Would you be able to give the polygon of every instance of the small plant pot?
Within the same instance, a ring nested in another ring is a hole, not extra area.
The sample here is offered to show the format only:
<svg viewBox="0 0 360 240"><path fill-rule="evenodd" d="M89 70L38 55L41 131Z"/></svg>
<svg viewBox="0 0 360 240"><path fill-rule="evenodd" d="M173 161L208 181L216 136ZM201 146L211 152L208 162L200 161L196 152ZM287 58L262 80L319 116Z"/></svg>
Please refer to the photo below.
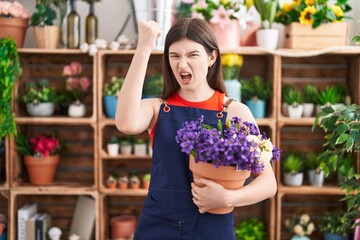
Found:
<svg viewBox="0 0 360 240"><path fill-rule="evenodd" d="M40 158L36 158L32 156L24 156L25 165L26 165L30 180L31 184L36 185L51 185L53 181L56 171L57 166L59 161L59 155L51 155L51 156Z"/></svg>
<svg viewBox="0 0 360 240"><path fill-rule="evenodd" d="M310 185L318 187L322 187L324 185L325 175L323 170L316 172L316 170L308 170L308 174L309 180Z"/></svg>
<svg viewBox="0 0 360 240"><path fill-rule="evenodd" d="M344 236L338 234L334 234L326 232L324 234L324 240L349 240L349 236L348 235Z"/></svg>
<svg viewBox="0 0 360 240"><path fill-rule="evenodd" d="M139 144L134 144L134 154L137 155L146 155L147 144L143 143Z"/></svg>
<svg viewBox="0 0 360 240"><path fill-rule="evenodd" d="M283 116L286 117L288 117L289 116L288 111L288 104L285 102L283 102L281 106Z"/></svg>
<svg viewBox="0 0 360 240"><path fill-rule="evenodd" d="M77 102L70 104L68 110L68 115L71 117L81 117L85 116L86 112L86 108L85 104L82 103L78 101Z"/></svg>
<svg viewBox="0 0 360 240"><path fill-rule="evenodd" d="M31 103L27 103L26 106L27 111L30 116L37 116L42 117L51 116L54 114L55 108L55 104L50 102L46 102L48 103L41 103L35 104Z"/></svg>
<svg viewBox="0 0 360 240"><path fill-rule="evenodd" d="M103 96L103 103L105 115L109 118L115 118L117 103L117 97L115 96Z"/></svg>
<svg viewBox="0 0 360 240"><path fill-rule="evenodd" d="M119 153L119 144L117 143L108 143L107 146L108 155L111 156L117 156Z"/></svg>
<svg viewBox="0 0 360 240"><path fill-rule="evenodd" d="M128 155L130 155L132 152L132 146L130 145L120 145L120 148L121 154Z"/></svg>
<svg viewBox="0 0 360 240"><path fill-rule="evenodd" d="M276 29L259 29L256 33L256 37L257 45L266 49L273 50L277 48L278 41L279 35L279 31Z"/></svg>
<svg viewBox="0 0 360 240"><path fill-rule="evenodd" d="M118 181L119 189L123 190L128 189L128 182L120 181Z"/></svg>
<svg viewBox="0 0 360 240"><path fill-rule="evenodd" d="M121 215L123 216L118 216L111 218L110 223L111 221L111 239L130 239L134 233L137 221L137 217L130 215Z"/></svg>
<svg viewBox="0 0 360 240"><path fill-rule="evenodd" d="M117 182L115 181L111 181L113 182L107 182L106 184L108 189L116 189L117 187Z"/></svg>
<svg viewBox="0 0 360 240"><path fill-rule="evenodd" d="M302 105L292 106L294 105L289 105L288 108L288 113L290 118L301 118L301 117L303 113L303 107Z"/></svg>
<svg viewBox="0 0 360 240"><path fill-rule="evenodd" d="M313 115L314 110L315 106L313 103L304 103L303 106L303 116L306 117L312 117Z"/></svg>
<svg viewBox="0 0 360 240"><path fill-rule="evenodd" d="M284 173L284 184L290 186L301 186L303 182L303 173L298 173L294 174L288 173Z"/></svg>
<svg viewBox="0 0 360 240"><path fill-rule="evenodd" d="M246 101L246 105L248 106L254 117L255 118L263 118L265 117L266 103L264 100L260 99L252 100L254 99L250 99Z"/></svg>
<svg viewBox="0 0 360 240"><path fill-rule="evenodd" d="M142 185L143 188L145 189L149 189L150 181L148 180L143 180Z"/></svg>

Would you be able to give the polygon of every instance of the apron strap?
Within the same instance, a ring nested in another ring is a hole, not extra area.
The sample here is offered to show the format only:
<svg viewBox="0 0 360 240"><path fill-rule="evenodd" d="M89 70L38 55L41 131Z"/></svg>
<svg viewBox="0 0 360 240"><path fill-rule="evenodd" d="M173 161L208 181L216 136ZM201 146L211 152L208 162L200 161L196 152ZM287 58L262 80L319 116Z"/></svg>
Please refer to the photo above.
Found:
<svg viewBox="0 0 360 240"><path fill-rule="evenodd" d="M234 101L235 101L234 99L230 98L223 104L222 109L222 110L215 115L219 118L222 118L223 116L223 112L227 110L228 106Z"/></svg>

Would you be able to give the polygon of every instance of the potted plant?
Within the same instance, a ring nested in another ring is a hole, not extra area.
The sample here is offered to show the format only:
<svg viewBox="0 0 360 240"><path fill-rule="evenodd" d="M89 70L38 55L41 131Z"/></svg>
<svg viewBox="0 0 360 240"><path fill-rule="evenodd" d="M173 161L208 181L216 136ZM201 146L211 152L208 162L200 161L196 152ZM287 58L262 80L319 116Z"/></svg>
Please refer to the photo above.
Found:
<svg viewBox="0 0 360 240"><path fill-rule="evenodd" d="M121 154L130 155L132 152L132 143L129 139L123 138L122 140L121 138L119 145L120 143L120 150Z"/></svg>
<svg viewBox="0 0 360 240"><path fill-rule="evenodd" d="M151 176L151 174L149 173L147 173L143 175L142 180L142 185L144 189L149 189L150 182Z"/></svg>
<svg viewBox="0 0 360 240"><path fill-rule="evenodd" d="M302 171L304 167L304 164L302 160L299 155L294 153L289 153L282 162L283 171L284 175L284 184L291 186L301 186L303 182L303 173Z"/></svg>
<svg viewBox="0 0 360 240"><path fill-rule="evenodd" d="M358 190L360 187L359 178L354 169L355 163L353 157L360 152L360 143L359 139L360 133L360 127L359 123L360 119L360 106L355 104L346 106L342 105L333 106L323 108L314 122L313 129L319 125L326 133L326 141L324 145L324 150L319 157L324 164L323 168L326 176L344 167L343 175L344 181L340 189L346 189L346 194L343 199L347 204L347 215L353 222L357 216L358 218L360 194Z"/></svg>
<svg viewBox="0 0 360 240"><path fill-rule="evenodd" d="M308 170L308 175L309 181L312 186L321 187L323 186L325 178L324 172L322 168L321 160L320 159L316 153L310 152L311 153L307 153L305 157L305 165Z"/></svg>
<svg viewBox="0 0 360 240"><path fill-rule="evenodd" d="M17 47L22 49L29 21L30 15L29 10L25 8L22 4L17 1L13 2L7 1L1 1L0 4L0 38L11 37L14 41Z"/></svg>
<svg viewBox="0 0 360 240"><path fill-rule="evenodd" d="M247 12L246 6L242 2L226 1L206 1L205 5L203 1L193 1L192 6L191 4L192 17L197 17L203 19L208 22L217 40L218 44L220 48L225 47L238 47L240 43L240 26L246 26L246 22L250 21L254 18L249 14ZM227 13L223 15L225 11Z"/></svg>
<svg viewBox="0 0 360 240"><path fill-rule="evenodd" d="M107 117L111 118L115 118L116 109L117 103L117 97L116 95L121 88L123 84L124 80L124 78L119 78L115 76L113 76L110 81L111 82L105 83L103 93L103 104L105 113Z"/></svg>
<svg viewBox="0 0 360 240"><path fill-rule="evenodd" d="M324 232L324 240L348 240L349 238L349 233L351 232L352 228L352 223L351 219L347 217L346 212L340 211L334 211L332 212L325 212L325 214L320 218L319 223L318 225L321 232Z"/></svg>
<svg viewBox="0 0 360 240"><path fill-rule="evenodd" d="M136 140L135 138L134 147L134 154L137 155L146 155L147 153L147 145L146 140L141 138L137 138Z"/></svg>
<svg viewBox="0 0 360 240"><path fill-rule="evenodd" d="M140 187L140 180L138 176L134 174L131 174L129 178L129 182L131 190L132 189L139 189Z"/></svg>
<svg viewBox="0 0 360 240"><path fill-rule="evenodd" d="M106 180L106 185L108 189L116 189L117 187L117 178L116 180L115 176L111 175L109 175Z"/></svg>
<svg viewBox="0 0 360 240"><path fill-rule="evenodd" d="M261 77L256 75L252 78L248 80L240 80L242 88L241 87L242 96L245 100L246 105L248 106L252 113L255 118L264 118L265 116L266 104L266 100L270 97L271 93L271 87L270 83L266 81Z"/></svg>
<svg viewBox="0 0 360 240"><path fill-rule="evenodd" d="M326 106L330 106L339 103L341 100L341 94L338 88L334 86L329 87L329 86L325 88L327 89L320 90L317 96L317 110L316 108L317 115L321 110L321 109L325 107Z"/></svg>
<svg viewBox="0 0 360 240"><path fill-rule="evenodd" d="M290 118L301 118L301 117L303 113L303 107L302 102L303 104L303 99L302 95L300 91L294 88L293 88L288 89L286 96L284 93L284 100L288 105L288 113Z"/></svg>
<svg viewBox="0 0 360 240"><path fill-rule="evenodd" d="M86 113L86 107L84 103L83 104L84 99L89 92L90 84L89 78L85 76L81 76L83 69L83 65L79 62L74 61L65 66L63 70L63 76L67 76L66 83L66 91L68 95L72 102L69 106L68 111L68 115L71 117L83 117Z"/></svg>
<svg viewBox="0 0 360 240"><path fill-rule="evenodd" d="M150 76L145 80L142 93L142 98L148 98L157 97L161 95L163 88L164 83L163 82L163 78L161 74L154 74Z"/></svg>
<svg viewBox="0 0 360 240"><path fill-rule="evenodd" d="M264 223L254 218L249 218L251 219L246 219L241 221L240 223L235 226L235 231L236 239L249 240L265 240L269 239L266 230Z"/></svg>
<svg viewBox="0 0 360 240"><path fill-rule="evenodd" d="M344 45L347 45L348 31L348 24L342 20L346 19L345 13L351 10L347 0L327 1L316 1L316 4L305 0L294 0L291 2L287 2L282 5L282 7L276 14L275 22L281 23L285 25L285 47L289 48L308 49L321 48ZM332 35L322 34L325 32L330 32L335 33Z"/></svg>
<svg viewBox="0 0 360 240"><path fill-rule="evenodd" d="M42 134L29 138L22 134L20 134L15 138L16 144L16 148L19 154L23 155L25 164L26 165L30 180L31 183L35 185L51 185L53 181L59 160L59 154L62 147L59 140L56 136L51 136Z"/></svg>
<svg viewBox="0 0 360 240"><path fill-rule="evenodd" d="M221 56L222 66L222 71L225 83L226 91L228 97L231 98L235 99L236 101L241 102L241 84L239 80L239 75L243 62L243 58L241 55L228 53L229 54L224 54Z"/></svg>
<svg viewBox="0 0 360 240"><path fill-rule="evenodd" d="M277 47L279 32L277 29L272 29L272 25L274 22L279 3L278 0L254 0L254 5L259 14L261 19L261 29L259 29L256 33L256 37L257 45L261 47L263 47L267 49L276 49Z"/></svg>
<svg viewBox="0 0 360 240"><path fill-rule="evenodd" d="M280 150L274 146L265 134L261 134L257 126L253 123L242 120L236 117L229 119L226 123L222 123L220 119L216 125L204 124L204 116L202 116L195 121L188 121L184 122L183 127L178 130L175 139L180 146L182 152L189 155L189 167L193 174L194 179L203 178L209 179L220 184L226 189L238 189L243 187L245 181L250 175L250 173L260 173L265 166L265 162L277 161L280 157ZM222 214L231 212L235 207L223 207L208 210L211 213Z"/></svg>
<svg viewBox="0 0 360 240"><path fill-rule="evenodd" d="M305 86L304 84L303 91L302 89L304 103L303 104L303 116L306 117L311 117L313 114L316 102L316 97L318 94L318 89L314 86L310 84L306 84Z"/></svg>
<svg viewBox="0 0 360 240"><path fill-rule="evenodd" d="M33 26L35 40L35 44L37 48L55 49L58 47L60 36L60 26L54 26L53 22L56 18L57 14L53 6L59 6L59 0L38 0L35 11L32 15L30 25Z"/></svg>
<svg viewBox="0 0 360 240"><path fill-rule="evenodd" d="M281 99L282 103L281 105L281 109L283 116L287 117L289 116L288 111L288 105L286 101L285 100L285 96L286 96L290 93L287 93L291 90L289 89L293 89L296 88L292 85L288 85L286 84L282 86L281 95Z"/></svg>
<svg viewBox="0 0 360 240"><path fill-rule="evenodd" d="M119 140L117 136L114 136L110 138L110 139L107 143L107 147L108 155L111 156L117 156L119 153Z"/></svg>
<svg viewBox="0 0 360 240"><path fill-rule="evenodd" d="M295 235L290 239L293 240L310 240L309 236L312 234L315 229L315 227L314 223L310 221L310 216L307 214L300 214L302 215L297 215L293 216L290 218L285 220L285 225L289 231L293 233Z"/></svg>
<svg viewBox="0 0 360 240"><path fill-rule="evenodd" d="M36 83L32 82L28 82L28 87L25 93L21 98L24 103L26 103L26 108L29 115L34 116L39 116L43 117L46 116L50 116L54 114L57 98L57 94L54 88L50 87L49 83L45 78Z"/></svg>
<svg viewBox="0 0 360 240"><path fill-rule="evenodd" d="M122 173L122 175L121 173L118 179L117 178L118 184L120 189L125 190L123 189L128 189L129 182L129 178L127 174L126 173Z"/></svg>
<svg viewBox="0 0 360 240"><path fill-rule="evenodd" d="M0 110L0 124L1 128L0 135L0 142L2 142L5 137L17 133L15 120L14 119L14 115L11 106L14 86L17 79L21 74L21 67L17 50L14 40L11 38L0 38L0 66L9 66L7 67L2 67L0 71Z"/></svg>

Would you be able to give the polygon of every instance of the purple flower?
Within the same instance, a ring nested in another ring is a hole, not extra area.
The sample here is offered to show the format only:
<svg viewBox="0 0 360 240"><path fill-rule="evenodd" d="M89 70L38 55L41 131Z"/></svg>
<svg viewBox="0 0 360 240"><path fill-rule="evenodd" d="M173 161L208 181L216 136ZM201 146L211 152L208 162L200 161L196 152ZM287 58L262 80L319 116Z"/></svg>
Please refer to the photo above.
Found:
<svg viewBox="0 0 360 240"><path fill-rule="evenodd" d="M193 155L196 163L200 161L212 163L217 167L224 166L236 166L240 170L247 170L256 173L261 172L265 165L264 155L262 151L268 150L267 153L272 152L271 161L275 161L280 159L280 154L281 150L272 146L267 138L265 132L261 134L256 124L244 121L237 117L234 117L223 126L220 119L216 129L204 123L204 117L202 116L195 121L185 122L182 128L177 131L176 140L179 144L182 152Z"/></svg>

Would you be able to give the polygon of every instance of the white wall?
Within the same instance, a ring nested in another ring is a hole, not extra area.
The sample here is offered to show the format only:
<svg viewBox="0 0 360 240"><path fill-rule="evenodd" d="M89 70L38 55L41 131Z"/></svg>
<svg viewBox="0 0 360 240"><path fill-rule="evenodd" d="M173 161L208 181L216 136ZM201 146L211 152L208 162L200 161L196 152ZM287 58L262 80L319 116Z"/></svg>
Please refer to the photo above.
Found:
<svg viewBox="0 0 360 240"><path fill-rule="evenodd" d="M130 7L130 0L100 0L102 1L95 4L95 12L99 22L98 31L98 37L110 41L114 39L125 21L127 15L131 12ZM353 10L346 15L354 18L351 20L347 20L350 24L350 39L355 34L360 32L360 22L356 22L360 19L360 0L350 0L347 2L352 6ZM85 37L84 28L85 30L85 18L89 11L87 2L77 0L76 2L78 11L81 19L81 42L83 42ZM134 26L133 19L132 17L124 32L130 39L131 43L136 41L135 27ZM25 40L25 47L34 47L34 43L32 31L32 28L29 28ZM33 12L35 5L35 0L18 0ZM133 0L137 2L142 0ZM287 0L280 0L283 1Z"/></svg>

